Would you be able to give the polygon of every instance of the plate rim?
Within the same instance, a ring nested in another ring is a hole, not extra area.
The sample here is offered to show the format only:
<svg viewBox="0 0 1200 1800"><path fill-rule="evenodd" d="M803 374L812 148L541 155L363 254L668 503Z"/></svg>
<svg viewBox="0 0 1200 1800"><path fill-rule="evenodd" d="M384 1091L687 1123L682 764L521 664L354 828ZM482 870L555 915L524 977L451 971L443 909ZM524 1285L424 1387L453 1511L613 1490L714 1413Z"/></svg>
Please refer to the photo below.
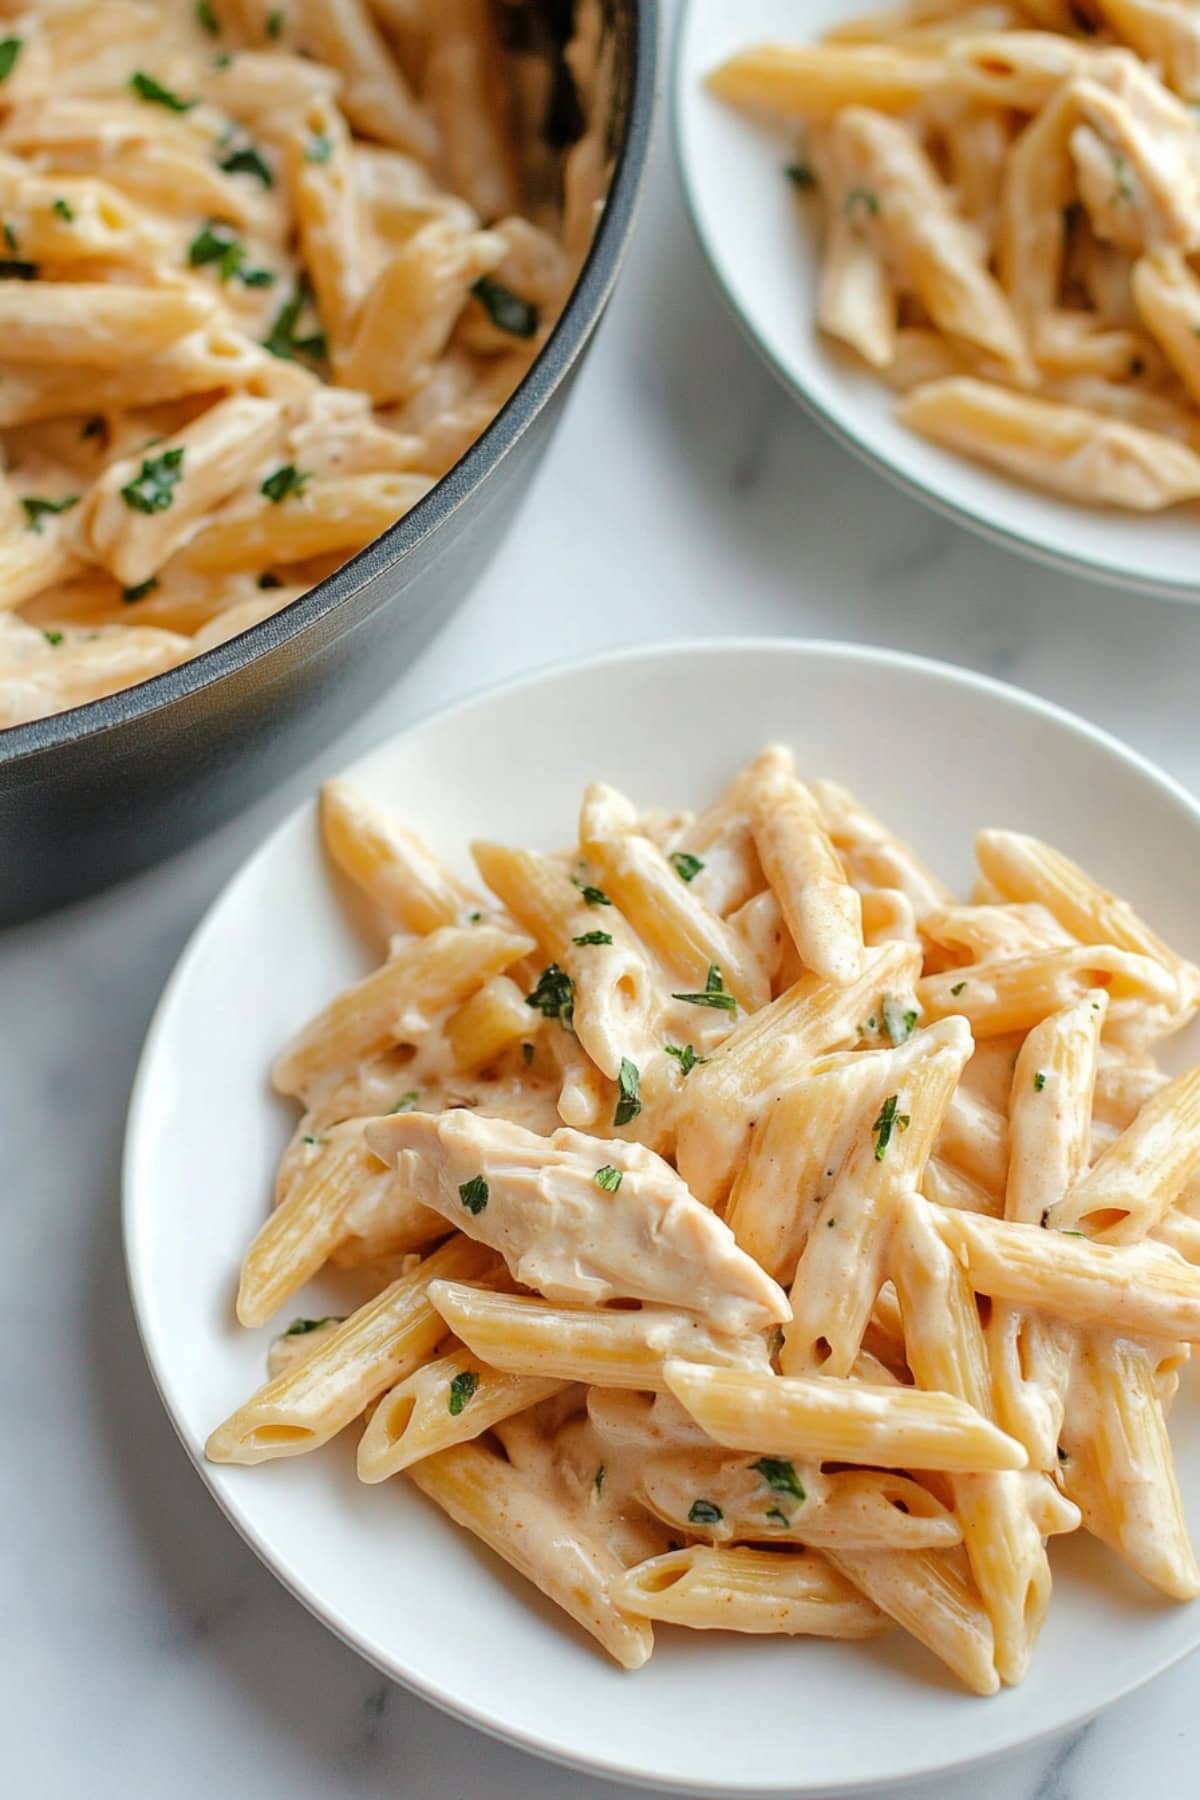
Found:
<svg viewBox="0 0 1200 1800"><path fill-rule="evenodd" d="M320 1623L371 1667L459 1722L550 1764L649 1791L718 1800L801 1800L878 1793L1000 1761L1075 1730L1200 1649L1200 1642L1157 1652L1146 1669L1094 1704L1077 1706L1065 1719L986 1750L910 1764L880 1777L823 1779L819 1788L790 1781L748 1785L648 1774L622 1760L577 1753L496 1718L468 1701L448 1694L415 1669L366 1642L346 1617L327 1605L299 1569L280 1561L189 1438L167 1392L166 1376L151 1350L144 1285L138 1274L139 1239L133 1187L141 1124L160 1044L176 994L246 871L275 853L278 842L315 804L311 794L291 808L227 877L193 926L163 986L148 1023L131 1088L122 1142L120 1220L125 1279L141 1349L164 1413L209 1496L269 1573ZM1018 685L954 663L891 647L832 639L740 634L730 637L708 636L672 639L535 665L497 683L479 683L464 695L420 713L361 752L345 767L313 774L315 782L352 775L358 765L403 740L490 701L604 668L692 655L725 656L731 652L898 667L986 695L1066 729L1117 758L1180 805L1200 833L1200 798L1140 751L1079 714Z"/></svg>
<svg viewBox="0 0 1200 1800"><path fill-rule="evenodd" d="M824 404L784 364L734 294L725 276L721 259L702 222L690 163L685 149L684 104L684 47L691 22L706 0L680 0L669 53L669 128L673 157L688 220L718 294L750 344L784 390L844 449L895 487L943 519L1005 551L1015 553L1043 567L1112 589L1182 605L1200 605L1200 577L1176 580L1139 574L1134 568L1071 553L997 523L964 502L948 500L931 487L914 478ZM1083 520L1090 516L1086 508L1076 508ZM987 470L998 481L1004 478Z"/></svg>

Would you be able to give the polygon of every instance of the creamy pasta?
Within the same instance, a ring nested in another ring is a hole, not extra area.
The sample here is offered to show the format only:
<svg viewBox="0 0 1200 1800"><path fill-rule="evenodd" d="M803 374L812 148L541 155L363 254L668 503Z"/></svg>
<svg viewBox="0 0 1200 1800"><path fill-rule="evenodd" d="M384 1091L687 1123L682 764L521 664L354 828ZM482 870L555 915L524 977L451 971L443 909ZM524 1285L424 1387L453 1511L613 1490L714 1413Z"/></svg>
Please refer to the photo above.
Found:
<svg viewBox="0 0 1200 1800"><path fill-rule="evenodd" d="M416 0L402 7L347 0L0 0L0 728L105 695L222 642L291 602L400 518L457 461L517 386L551 331L585 254L606 180L603 110L610 46L593 0L576 8L574 38L564 45L518 0Z"/></svg>
<svg viewBox="0 0 1200 1800"><path fill-rule="evenodd" d="M703 814L651 812L600 782L583 794L577 842L558 855L476 842L477 889L443 866L412 832L343 781L327 784L320 809L325 848L390 937L386 960L299 1030L275 1062L274 1085L301 1108L268 1215L243 1261L236 1312L243 1327L265 1326L327 1265L348 1271L365 1299L344 1317L298 1317L274 1343L266 1382L213 1430L208 1457L242 1465L309 1452L357 1422L359 1478L371 1484L402 1475L549 1595L626 1668L645 1663L657 1624L764 1634L863 1637L898 1624L982 1695L1025 1676L1050 1600L1049 1537L1085 1528L1171 1599L1200 1594L1165 1421L1200 1325L1200 1069L1169 1079L1152 1052L1200 1009L1200 974L1128 907L1050 845L1008 830L979 833L977 891L960 903L909 847L836 783L802 780L787 749L764 750Z"/></svg>
<svg viewBox="0 0 1200 1800"><path fill-rule="evenodd" d="M1200 18L1191 7L1152 0L1081 0L1081 4L907 0L891 10L845 20L813 46L765 45L739 52L709 76L715 94L789 132L796 147L782 172L820 219L821 255L815 306L816 327L835 345L902 394L897 415L911 430L1011 477L1083 505L1154 511L1200 499L1200 126Z"/></svg>

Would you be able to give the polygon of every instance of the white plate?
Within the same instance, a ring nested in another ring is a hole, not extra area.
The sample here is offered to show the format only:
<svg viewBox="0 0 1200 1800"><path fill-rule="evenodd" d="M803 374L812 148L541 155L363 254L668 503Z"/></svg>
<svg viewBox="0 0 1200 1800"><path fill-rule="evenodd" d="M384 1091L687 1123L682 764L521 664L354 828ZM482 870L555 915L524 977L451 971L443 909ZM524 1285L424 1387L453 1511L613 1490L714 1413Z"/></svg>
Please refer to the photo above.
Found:
<svg viewBox="0 0 1200 1800"><path fill-rule="evenodd" d="M681 1634L663 1627L652 1663L635 1676L618 1671L558 1612L399 1480L368 1488L354 1478L352 1433L315 1456L253 1468L207 1466L201 1458L206 1433L261 1381L270 1332L238 1330L231 1309L240 1254L261 1221L292 1111L268 1092L267 1065L282 1042L342 985L367 969L369 952L351 933L320 852L313 806L305 806L268 840L218 899L174 971L149 1033L130 1109L125 1166L125 1235L131 1287L147 1355L174 1425L215 1497L258 1554L321 1619L380 1668L445 1708L528 1749L594 1770L699 1793L819 1794L941 1771L1069 1726L1173 1661L1200 1641L1200 1609L1160 1604L1095 1545L1055 1542L1056 1599L1030 1680L987 1702L963 1694L927 1653L900 1632L866 1646ZM850 783L961 888L970 881L972 832L986 822L1044 833L1130 897L1182 949L1200 955L1200 809L1164 776L1079 720L982 677L894 653L823 644L739 641L646 650L524 680L415 726L347 771L465 869L464 843L477 834L550 848L570 839L584 782L601 776L649 803L701 803L768 738L793 742L803 767ZM1200 1414L1177 1410L1182 1480L1200 1528ZM282 1314L329 1311L334 1291L318 1289Z"/></svg>
<svg viewBox="0 0 1200 1800"><path fill-rule="evenodd" d="M715 98L704 86L705 75L736 50L767 41L810 42L835 22L871 10L869 0L686 0L677 39L673 73L675 137L682 178L699 239L729 302L776 373L839 439L912 494L1001 544L1099 580L1185 600L1200 600L1197 566L1200 524L1196 508L1147 517L1081 508L1036 492L929 444L894 420L895 397L883 383L834 353L828 339L819 338L814 323L817 262L813 224L784 174L789 142Z"/></svg>

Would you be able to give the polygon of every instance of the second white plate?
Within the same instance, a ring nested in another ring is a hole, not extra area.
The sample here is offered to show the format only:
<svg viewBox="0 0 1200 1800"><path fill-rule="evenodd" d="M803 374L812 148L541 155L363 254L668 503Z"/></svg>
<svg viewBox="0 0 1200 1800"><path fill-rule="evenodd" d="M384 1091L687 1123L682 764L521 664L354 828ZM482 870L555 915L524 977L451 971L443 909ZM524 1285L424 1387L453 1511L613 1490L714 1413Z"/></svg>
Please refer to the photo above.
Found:
<svg viewBox="0 0 1200 1800"><path fill-rule="evenodd" d="M261 847L214 905L177 966L152 1024L131 1104L125 1162L125 1236L131 1288L147 1355L174 1426L215 1498L265 1562L308 1607L380 1669L474 1724L552 1759L693 1794L822 1794L928 1776L1069 1727L1200 1643L1200 1608L1161 1603L1094 1542L1054 1540L1055 1599L1026 1685L985 1702L962 1692L934 1659L900 1631L863 1645L689 1634L662 1628L653 1660L636 1676L619 1671L550 1603L451 1524L402 1479L367 1488L355 1479L353 1431L312 1456L251 1468L205 1464L207 1433L263 1380L268 1340L296 1313L344 1311L334 1287L315 1284L267 1331L239 1330L231 1311L241 1254L267 1212L274 1168L292 1125L291 1110L268 1090L267 1068L284 1040L372 960L342 908L320 846L314 806L306 804ZM1165 777L1080 721L988 679L888 652L782 641L728 642L648 650L532 677L416 725L346 771L463 871L472 836L550 848L570 840L584 783L604 777L647 804L702 805L765 740L792 742L803 769L849 783L961 891L970 886L972 833L986 822L1045 834L1130 898L1184 952L1200 954L1200 810ZM1200 1407L1182 1394L1172 1418L1184 1491L1200 1528Z"/></svg>
<svg viewBox="0 0 1200 1800"><path fill-rule="evenodd" d="M872 375L836 355L814 326L817 261L814 229L783 170L790 158L787 141L715 98L705 87L705 76L736 50L764 42L812 42L833 23L868 10L867 0L739 0L685 0L673 64L673 99L676 145L682 181L701 243L720 285L748 332L779 376L838 438L915 496L993 540L1079 574L1180 600L1200 601L1200 521L1194 508L1150 516L1085 509L1036 492L928 443L895 421L895 395Z"/></svg>

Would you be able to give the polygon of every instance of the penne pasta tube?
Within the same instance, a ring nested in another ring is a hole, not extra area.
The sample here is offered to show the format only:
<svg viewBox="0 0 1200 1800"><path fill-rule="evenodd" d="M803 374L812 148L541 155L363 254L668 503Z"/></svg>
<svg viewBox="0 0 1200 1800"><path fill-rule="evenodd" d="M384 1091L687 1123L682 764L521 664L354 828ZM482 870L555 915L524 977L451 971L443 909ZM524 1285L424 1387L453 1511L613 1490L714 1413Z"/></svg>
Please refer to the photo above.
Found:
<svg viewBox="0 0 1200 1800"><path fill-rule="evenodd" d="M738 106L767 109L791 118L827 119L847 106L857 105L890 112L904 112L944 86L946 71L939 57L899 53L890 46L823 46L766 45L737 53L709 75L708 86L719 98Z"/></svg>
<svg viewBox="0 0 1200 1800"><path fill-rule="evenodd" d="M150 356L204 325L214 313L213 302L198 292L133 287L108 283L66 282L42 284L34 307L19 283L0 284L0 342L4 359L31 364L62 365L66 345L72 361L89 367L118 368L128 359L131 338Z"/></svg>
<svg viewBox="0 0 1200 1800"><path fill-rule="evenodd" d="M851 1638L867 1637L887 1628L885 1618L878 1609L820 1557L803 1554L693 1546L640 1563L620 1577L613 1589L614 1599L627 1610L647 1618L699 1630L718 1629L742 1632Z"/></svg>
<svg viewBox="0 0 1200 1800"><path fill-rule="evenodd" d="M229 574L278 564L287 565L326 555L346 556L379 536L420 501L434 484L431 477L418 473L382 472L311 481L278 503L269 499L215 519L189 545L185 560L187 569L202 574Z"/></svg>
<svg viewBox="0 0 1200 1800"><path fill-rule="evenodd" d="M453 1444L473 1440L499 1422L536 1405L562 1391L566 1383L552 1379L510 1375L484 1365L467 1350L456 1349L414 1371L382 1397L360 1439L357 1454L357 1471L361 1481L374 1484Z"/></svg>
<svg viewBox="0 0 1200 1800"><path fill-rule="evenodd" d="M320 801L320 820L324 845L335 864L358 885L391 924L422 935L444 926L464 924L477 903L473 895L437 860L417 836L403 828L350 783L334 779L323 784Z"/></svg>
<svg viewBox="0 0 1200 1800"><path fill-rule="evenodd" d="M872 815L848 789L825 779L807 783L825 830L856 885L865 891L874 888L893 888L908 897L919 923L928 910L946 905L953 897L949 888L924 865L917 852Z"/></svg>
<svg viewBox="0 0 1200 1800"><path fill-rule="evenodd" d="M1078 1227L1092 1237L1108 1243L1135 1243L1159 1222L1200 1165L1200 1069L1191 1069L1147 1100L1135 1120L1047 1212L1046 1225L1059 1230Z"/></svg>
<svg viewBox="0 0 1200 1800"><path fill-rule="evenodd" d="M506 976L496 976L486 983L446 1021L445 1034L453 1054L455 1066L461 1071L478 1071L495 1062L500 1055L520 1042L529 1040L537 1020L532 1020L525 996L517 985Z"/></svg>
<svg viewBox="0 0 1200 1800"><path fill-rule="evenodd" d="M461 929L445 927L400 948L388 962L339 996L299 1033L276 1061L271 1077L278 1092L300 1096L323 1074L371 1056L429 1030L435 1014L462 1001L484 981L528 955L533 946L528 939L492 926Z"/></svg>
<svg viewBox="0 0 1200 1800"><path fill-rule="evenodd" d="M590 1632L623 1668L638 1668L648 1659L654 1643L650 1625L621 1606L615 1590L625 1570L612 1552L593 1538L579 1521L545 1494L538 1482L498 1456L474 1444L460 1444L425 1458L407 1471L408 1478L455 1521L473 1533Z"/></svg>
<svg viewBox="0 0 1200 1800"><path fill-rule="evenodd" d="M1200 1274L1171 1249L1153 1242L1119 1246L1096 1243L1068 1232L1045 1232L1038 1227L937 1208L931 1212L939 1234L962 1263L977 1292L1039 1309L1054 1317L1085 1325L1095 1324L1133 1335L1197 1341L1200 1337Z"/></svg>
<svg viewBox="0 0 1200 1800"><path fill-rule="evenodd" d="M570 1308L445 1281L436 1284L430 1298L448 1326L478 1356L495 1367L523 1377L588 1382L605 1389L665 1392L664 1365L674 1359L767 1372L770 1365L760 1337L732 1337L714 1331L694 1315L677 1308L645 1306L636 1311Z"/></svg>
<svg viewBox="0 0 1200 1800"><path fill-rule="evenodd" d="M754 777L749 795L755 844L763 871L776 894L789 931L802 962L816 973L841 985L856 980L862 973L864 953L861 898L848 881L808 791L791 776L766 766Z"/></svg>
<svg viewBox="0 0 1200 1800"><path fill-rule="evenodd" d="M1024 1468L1025 1450L967 1404L948 1395L899 1387L879 1388L860 1382L841 1382L822 1377L779 1377L670 1361L664 1370L668 1388L716 1441L731 1448L889 1467L976 1471Z"/></svg>
<svg viewBox="0 0 1200 1800"><path fill-rule="evenodd" d="M935 1654L976 1694L995 1694L1000 1684L994 1667L992 1627L978 1596L943 1553L932 1551L900 1552L888 1551L856 1552L828 1551L828 1560L871 1601Z"/></svg>
<svg viewBox="0 0 1200 1800"><path fill-rule="evenodd" d="M977 1035L985 1037L1030 1029L1049 1014L1074 1003L1094 988L1108 988L1111 999L1134 995L1143 1002L1162 1004L1170 1002L1175 988L1168 971L1149 958L1104 945L1052 950L949 970L919 980L915 993L926 1017L931 1020L961 1013Z"/></svg>
<svg viewBox="0 0 1200 1800"><path fill-rule="evenodd" d="M411 1273L397 1279L327 1336L309 1358L260 1388L210 1435L204 1451L210 1461L252 1463L306 1453L325 1443L430 1354L445 1332L445 1325L428 1300L428 1286L440 1276L478 1276L492 1267L492 1258L480 1247L458 1236L431 1254Z"/></svg>

